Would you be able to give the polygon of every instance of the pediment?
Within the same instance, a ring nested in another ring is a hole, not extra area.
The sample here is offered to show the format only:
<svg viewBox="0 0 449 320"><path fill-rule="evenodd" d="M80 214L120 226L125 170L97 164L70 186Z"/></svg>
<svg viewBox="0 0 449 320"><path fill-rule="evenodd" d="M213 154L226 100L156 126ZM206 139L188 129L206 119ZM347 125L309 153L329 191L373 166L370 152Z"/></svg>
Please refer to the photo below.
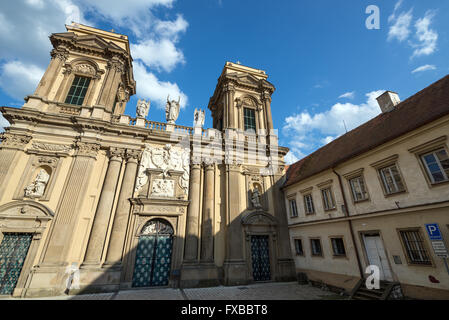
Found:
<svg viewBox="0 0 449 320"><path fill-rule="evenodd" d="M277 221L275 217L274 217L270 214L260 210L261 211L258 211L252 212L246 215L242 218L242 224L245 225L260 225L273 226L277 225Z"/></svg>
<svg viewBox="0 0 449 320"><path fill-rule="evenodd" d="M33 201L16 201L0 206L0 218L30 218L28 219L44 218L51 219L54 215L53 211L45 206L37 202Z"/></svg>

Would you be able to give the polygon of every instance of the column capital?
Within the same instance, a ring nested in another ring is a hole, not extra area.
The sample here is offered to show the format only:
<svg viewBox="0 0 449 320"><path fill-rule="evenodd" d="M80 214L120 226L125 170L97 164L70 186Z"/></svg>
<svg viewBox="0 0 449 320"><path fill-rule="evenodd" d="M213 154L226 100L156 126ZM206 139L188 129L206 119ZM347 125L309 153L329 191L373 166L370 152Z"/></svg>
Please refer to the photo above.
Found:
<svg viewBox="0 0 449 320"><path fill-rule="evenodd" d="M83 156L96 158L97 154L100 149L100 144L96 143L80 142L79 140L76 144L76 150L77 148L76 156Z"/></svg>
<svg viewBox="0 0 449 320"><path fill-rule="evenodd" d="M69 54L69 53L66 49L60 48L56 48L52 50L50 54L53 60L54 59L58 59L63 62L66 62L68 58Z"/></svg>
<svg viewBox="0 0 449 320"><path fill-rule="evenodd" d="M271 102L272 100L271 95L268 91L264 91L261 95L261 99L262 101L266 101Z"/></svg>
<svg viewBox="0 0 449 320"><path fill-rule="evenodd" d="M235 85L231 82L227 82L223 87L223 91L226 92L235 92Z"/></svg>
<svg viewBox="0 0 449 320"><path fill-rule="evenodd" d="M139 160L142 153L141 150L129 149L127 149L126 152L125 157L128 163L137 163Z"/></svg>
<svg viewBox="0 0 449 320"><path fill-rule="evenodd" d="M125 156L125 149L112 147L108 150L108 156L110 159L110 161L120 161L120 163Z"/></svg>

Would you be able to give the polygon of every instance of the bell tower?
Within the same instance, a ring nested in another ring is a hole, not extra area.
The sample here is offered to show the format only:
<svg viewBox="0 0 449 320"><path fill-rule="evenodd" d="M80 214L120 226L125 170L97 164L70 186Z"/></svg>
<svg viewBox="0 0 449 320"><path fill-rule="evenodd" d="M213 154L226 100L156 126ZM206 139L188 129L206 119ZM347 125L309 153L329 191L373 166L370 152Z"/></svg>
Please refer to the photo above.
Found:
<svg viewBox="0 0 449 320"><path fill-rule="evenodd" d="M259 134L268 134L273 128L271 109L271 96L275 90L274 85L267 81L268 76L265 71L248 67L235 63L227 62L218 81L214 94L210 100L208 108L211 110L213 119L213 127L218 130L235 129L245 131L249 130Z"/></svg>
<svg viewBox="0 0 449 320"><path fill-rule="evenodd" d="M53 48L51 55L51 60L46 71L33 95L26 96L24 108L36 109L48 113L67 113L106 120L124 113L126 105L130 98L136 91L136 83L133 77L132 60L127 36L101 30L79 24L75 23L66 27L67 32L51 34L50 38Z"/></svg>

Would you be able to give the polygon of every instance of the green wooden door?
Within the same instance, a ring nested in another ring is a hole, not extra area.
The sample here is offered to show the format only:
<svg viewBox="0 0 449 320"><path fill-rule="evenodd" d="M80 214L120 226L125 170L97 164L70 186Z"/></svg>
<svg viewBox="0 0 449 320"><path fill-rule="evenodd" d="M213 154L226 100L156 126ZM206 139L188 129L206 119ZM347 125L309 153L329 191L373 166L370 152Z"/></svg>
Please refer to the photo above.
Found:
<svg viewBox="0 0 449 320"><path fill-rule="evenodd" d="M162 220L153 220L144 227L139 238L136 254L133 278L133 287L142 287L165 286L169 284L169 280L171 265L173 241L173 230L170 225Z"/></svg>
<svg viewBox="0 0 449 320"><path fill-rule="evenodd" d="M269 236L252 236L251 239L252 264L253 272L253 279L256 281L267 281L271 280L270 260L269 251Z"/></svg>
<svg viewBox="0 0 449 320"><path fill-rule="evenodd" d="M23 264L26 258L33 236L32 234L10 233L6 233L0 245L0 295L10 295L13 293L22 270Z"/></svg>

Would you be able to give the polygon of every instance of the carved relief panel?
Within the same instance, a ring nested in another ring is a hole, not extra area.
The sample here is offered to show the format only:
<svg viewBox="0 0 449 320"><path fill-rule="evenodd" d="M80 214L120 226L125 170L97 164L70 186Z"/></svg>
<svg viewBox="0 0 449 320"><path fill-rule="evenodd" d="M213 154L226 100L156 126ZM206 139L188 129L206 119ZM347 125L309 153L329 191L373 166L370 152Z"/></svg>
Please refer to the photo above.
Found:
<svg viewBox="0 0 449 320"><path fill-rule="evenodd" d="M168 144L164 146L154 146L147 144L143 153L138 172L135 191L137 192L139 197L148 198L167 198L188 200L188 196L190 173L190 150L185 150L179 147Z"/></svg>

